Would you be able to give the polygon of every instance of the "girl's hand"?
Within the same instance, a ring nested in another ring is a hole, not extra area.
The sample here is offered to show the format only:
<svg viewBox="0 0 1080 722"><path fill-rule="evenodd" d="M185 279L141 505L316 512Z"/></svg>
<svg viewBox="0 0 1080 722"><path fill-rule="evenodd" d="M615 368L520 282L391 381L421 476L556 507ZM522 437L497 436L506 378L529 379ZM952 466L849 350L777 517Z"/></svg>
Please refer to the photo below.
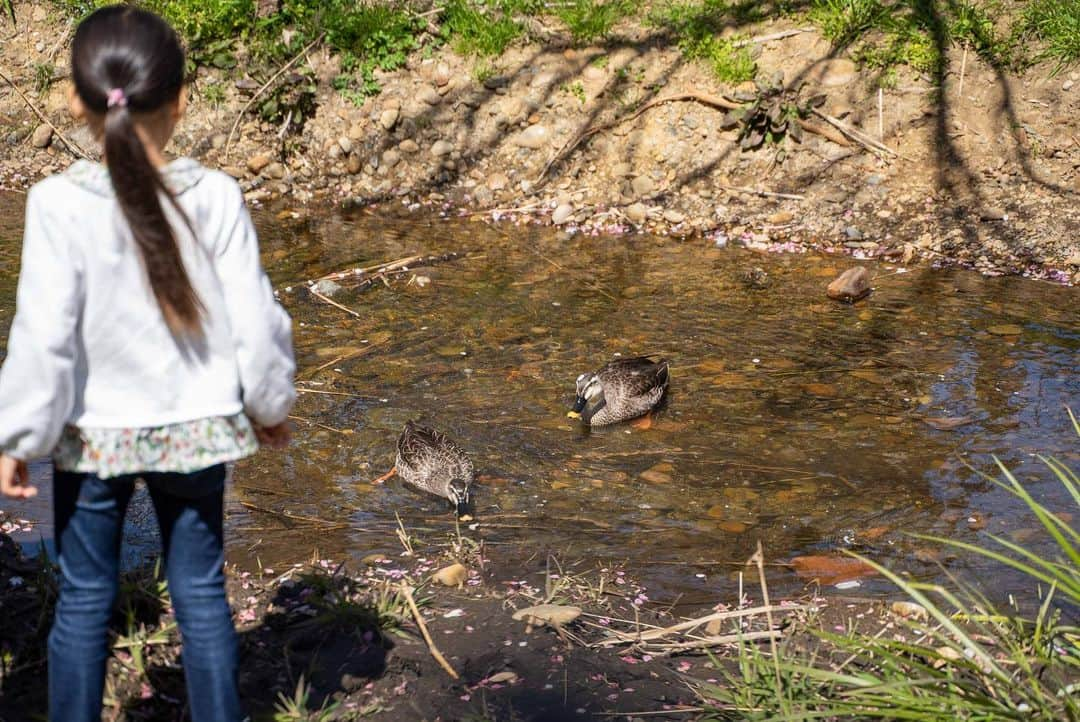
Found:
<svg viewBox="0 0 1080 722"><path fill-rule="evenodd" d="M254 426L254 430L258 441L263 446L276 449L283 449L287 447L291 440L291 427L287 420L274 426L266 427L258 426Z"/></svg>
<svg viewBox="0 0 1080 722"><path fill-rule="evenodd" d="M37 494L37 488L31 485L28 469L26 462L9 456L5 454L0 454L0 493L8 497L27 499L33 497Z"/></svg>

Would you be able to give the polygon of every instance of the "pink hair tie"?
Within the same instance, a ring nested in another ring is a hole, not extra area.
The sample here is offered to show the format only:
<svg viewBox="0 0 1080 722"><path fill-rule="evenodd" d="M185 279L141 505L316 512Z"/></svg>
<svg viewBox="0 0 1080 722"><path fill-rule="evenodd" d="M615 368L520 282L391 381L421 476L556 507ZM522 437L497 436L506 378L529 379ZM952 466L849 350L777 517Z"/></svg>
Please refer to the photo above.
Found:
<svg viewBox="0 0 1080 722"><path fill-rule="evenodd" d="M113 88L108 92L107 99L107 108L120 107L127 107L127 99L122 88Z"/></svg>

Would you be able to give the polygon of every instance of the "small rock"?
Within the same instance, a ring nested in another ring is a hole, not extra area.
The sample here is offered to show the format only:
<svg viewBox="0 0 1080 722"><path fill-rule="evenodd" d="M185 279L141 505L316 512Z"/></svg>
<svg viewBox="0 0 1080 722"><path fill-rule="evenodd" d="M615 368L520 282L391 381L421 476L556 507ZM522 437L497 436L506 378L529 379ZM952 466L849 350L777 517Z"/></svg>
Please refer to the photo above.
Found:
<svg viewBox="0 0 1080 722"><path fill-rule="evenodd" d="M858 241L862 240L864 236L861 230L854 226L847 226L844 231L846 237L851 240Z"/></svg>
<svg viewBox="0 0 1080 722"><path fill-rule="evenodd" d="M1022 334L1023 330L1021 326L1016 324L1003 324L1001 325L997 325L987 328L988 333L993 335L1008 336L1016 336Z"/></svg>
<svg viewBox="0 0 1080 722"><path fill-rule="evenodd" d="M827 296L832 299L852 303L868 295L871 291L870 280L870 272L864 267L858 266L845 271L827 286Z"/></svg>
<svg viewBox="0 0 1080 722"><path fill-rule="evenodd" d="M417 94L418 99L427 104L432 106L439 105L442 101L442 97L435 88L426 87Z"/></svg>
<svg viewBox="0 0 1080 722"><path fill-rule="evenodd" d="M1075 83L1072 79L1067 79L1062 85L1062 91L1069 91L1074 87Z"/></svg>
<svg viewBox="0 0 1080 722"><path fill-rule="evenodd" d="M32 145L37 148L43 149L49 146L52 140L53 134L52 128L45 124L41 124L34 131L31 138Z"/></svg>
<svg viewBox="0 0 1080 722"><path fill-rule="evenodd" d="M641 225L646 221L647 215L647 210L643 203L635 203L626 207L624 211L629 220L636 225Z"/></svg>
<svg viewBox="0 0 1080 722"><path fill-rule="evenodd" d="M324 279L317 282L311 287L312 291L331 298L342 291L343 287L339 284L329 279Z"/></svg>
<svg viewBox="0 0 1080 722"><path fill-rule="evenodd" d="M211 141L211 147L216 150L220 150L224 146L227 141L227 136L223 133L217 133L212 136Z"/></svg>
<svg viewBox="0 0 1080 722"><path fill-rule="evenodd" d="M549 624L555 626L562 626L568 624L578 618L582 611L580 607L549 604L544 604L525 608L517 611L513 615L513 619L519 621L526 620L530 624Z"/></svg>
<svg viewBox="0 0 1080 722"><path fill-rule="evenodd" d="M537 149L546 145L550 138L550 133L546 126L539 124L534 124L524 130L515 137L514 142L520 147L531 149Z"/></svg>
<svg viewBox="0 0 1080 722"><path fill-rule="evenodd" d="M279 162L272 162L264 170L264 175L273 179L280 179L284 178L286 172L283 164Z"/></svg>
<svg viewBox="0 0 1080 722"><path fill-rule="evenodd" d="M655 190L655 182L648 176L644 175L636 176L631 183L631 187L635 196L639 197L647 195L651 193Z"/></svg>
<svg viewBox="0 0 1080 722"><path fill-rule="evenodd" d="M651 468L640 473L638 477L647 482L657 484L668 484L672 482L672 478L671 474Z"/></svg>
<svg viewBox="0 0 1080 722"><path fill-rule="evenodd" d="M446 63L439 63L435 70L434 79L437 86L445 86L450 82L451 76L451 71L449 65Z"/></svg>
<svg viewBox="0 0 1080 722"><path fill-rule="evenodd" d="M488 177L487 186L489 190L494 191L503 190L509 186L510 182L507 176L501 172L497 172L492 174Z"/></svg>
<svg viewBox="0 0 1080 722"><path fill-rule="evenodd" d="M781 225L789 223L794 219L794 214L788 211L779 211L772 214L767 217L767 222L772 225Z"/></svg>
<svg viewBox="0 0 1080 722"><path fill-rule="evenodd" d="M768 287L768 273L763 269L759 267L755 267L746 271L742 277L747 286L753 289L762 290Z"/></svg>
<svg viewBox="0 0 1080 722"><path fill-rule="evenodd" d="M420 149L418 144L413 139L406 139L401 142L398 147L401 152L412 154L418 152Z"/></svg>
<svg viewBox="0 0 1080 722"><path fill-rule="evenodd" d="M624 162L616 163L612 168L612 175L617 178L623 178L633 175L633 167L630 163Z"/></svg>
<svg viewBox="0 0 1080 722"><path fill-rule="evenodd" d="M400 116L400 110L397 108L386 108L381 113L379 117L379 125L386 131L392 130L396 125Z"/></svg>
<svg viewBox="0 0 1080 722"><path fill-rule="evenodd" d="M343 154L348 154L352 151L353 145L352 140L346 136L341 136L337 142Z"/></svg>
<svg viewBox="0 0 1080 722"><path fill-rule="evenodd" d="M272 162L272 158L269 154L261 153L250 157L247 161L247 167L250 172L254 174L258 174Z"/></svg>
<svg viewBox="0 0 1080 722"><path fill-rule="evenodd" d="M384 151L381 157L381 164L387 168L392 168L400 162L401 158L401 154L397 150L389 149Z"/></svg>
<svg viewBox="0 0 1080 722"><path fill-rule="evenodd" d="M346 168L349 174L354 175L358 174L361 170L363 166L363 163L358 153L350 153L347 158L346 163Z"/></svg>
<svg viewBox="0 0 1080 722"><path fill-rule="evenodd" d="M567 222L575 211L572 205L565 203L558 206L554 211L551 218L554 225L561 225Z"/></svg>
<svg viewBox="0 0 1080 722"><path fill-rule="evenodd" d="M361 559L362 563L368 566L375 566L391 560L385 554L377 553L373 553L365 556Z"/></svg>
<svg viewBox="0 0 1080 722"><path fill-rule="evenodd" d="M664 219L670 223L675 224L682 223L685 219L685 215L679 211L674 209L666 209L663 214Z"/></svg>
<svg viewBox="0 0 1080 722"><path fill-rule="evenodd" d="M466 580L468 576L468 571L466 567L460 563L456 563L438 570L431 579L445 586L452 587L461 586Z"/></svg>
<svg viewBox="0 0 1080 722"><path fill-rule="evenodd" d="M432 144L430 151L433 156L440 157L449 155L453 150L453 145L449 142L445 140L439 140Z"/></svg>
<svg viewBox="0 0 1080 722"><path fill-rule="evenodd" d="M853 61L843 58L832 58L821 62L814 67L809 74L811 81L817 81L822 87L835 87L846 86L856 80L858 73L858 68Z"/></svg>
<svg viewBox="0 0 1080 722"><path fill-rule="evenodd" d="M1003 209L996 207L988 207L983 209L980 215L981 220L992 221L1007 220L1007 214Z"/></svg>
<svg viewBox="0 0 1080 722"><path fill-rule="evenodd" d="M926 608L919 604L905 601L896 601L891 604L891 611L895 614L903 618L909 618L921 620L928 620L928 612Z"/></svg>
<svg viewBox="0 0 1080 722"><path fill-rule="evenodd" d="M220 169L231 177L238 180L244 177L245 173L245 169L235 166L224 166Z"/></svg>

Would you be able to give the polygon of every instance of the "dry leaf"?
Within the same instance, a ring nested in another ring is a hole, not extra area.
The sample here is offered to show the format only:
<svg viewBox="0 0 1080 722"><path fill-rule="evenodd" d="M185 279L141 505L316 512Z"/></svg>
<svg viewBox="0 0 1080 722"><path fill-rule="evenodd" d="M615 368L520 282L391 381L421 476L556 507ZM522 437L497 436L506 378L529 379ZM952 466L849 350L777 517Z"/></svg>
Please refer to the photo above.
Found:
<svg viewBox="0 0 1080 722"><path fill-rule="evenodd" d="M833 584L861 577L878 574L875 569L859 559L829 555L807 555L795 557L790 561L798 576L805 578L812 578L823 584Z"/></svg>
<svg viewBox="0 0 1080 722"><path fill-rule="evenodd" d="M950 430L973 423L973 417L967 416L959 417L943 417L933 418L925 417L922 419L925 423L934 428L940 430Z"/></svg>
<svg viewBox="0 0 1080 722"><path fill-rule="evenodd" d="M468 569L460 563L456 563L443 568L434 573L433 580L448 587L454 587L461 586L466 580L468 576Z"/></svg>
<svg viewBox="0 0 1080 722"><path fill-rule="evenodd" d="M563 626L575 620L583 612L579 607L547 604L525 608L517 611L513 615L513 619L520 621L524 620L531 624L549 624L553 626Z"/></svg>
<svg viewBox="0 0 1080 722"><path fill-rule="evenodd" d="M924 620L928 619L928 612L926 608L921 605L912 602L902 601L892 602L891 611L898 616L905 618Z"/></svg>

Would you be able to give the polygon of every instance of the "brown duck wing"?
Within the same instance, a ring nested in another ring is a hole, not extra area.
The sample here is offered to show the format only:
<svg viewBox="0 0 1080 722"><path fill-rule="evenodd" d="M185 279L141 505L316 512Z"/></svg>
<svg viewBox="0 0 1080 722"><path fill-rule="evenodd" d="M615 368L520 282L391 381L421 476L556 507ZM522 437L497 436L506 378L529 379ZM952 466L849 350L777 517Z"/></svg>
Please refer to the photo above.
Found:
<svg viewBox="0 0 1080 722"><path fill-rule="evenodd" d="M625 359L619 359L610 363L602 369L599 374L604 385L618 388L623 396L630 398L646 395L658 388L665 388L668 383L668 362L664 359L654 361L647 357L636 357Z"/></svg>

